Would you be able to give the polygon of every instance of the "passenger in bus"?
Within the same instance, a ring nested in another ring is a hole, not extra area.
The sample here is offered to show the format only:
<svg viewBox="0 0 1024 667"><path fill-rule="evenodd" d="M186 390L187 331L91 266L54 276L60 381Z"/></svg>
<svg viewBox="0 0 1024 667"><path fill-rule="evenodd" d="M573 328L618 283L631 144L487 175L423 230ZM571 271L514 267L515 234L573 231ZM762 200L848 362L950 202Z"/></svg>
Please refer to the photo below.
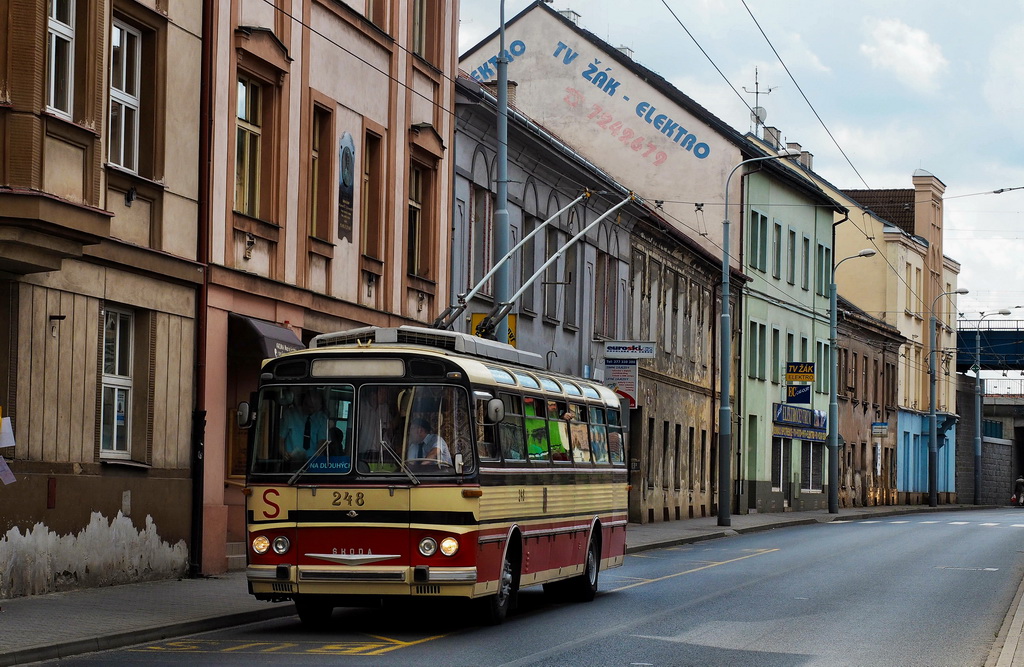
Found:
<svg viewBox="0 0 1024 667"><path fill-rule="evenodd" d="M303 390L299 395L297 402L286 408L282 416L279 434L283 458L289 461L303 461L314 454L319 446L327 439L328 420L323 408L322 397L319 392L312 390Z"/></svg>
<svg viewBox="0 0 1024 667"><path fill-rule="evenodd" d="M432 460L451 465L452 461L448 446L444 439L433 431L427 419L414 417L411 421L407 459L411 461L416 460Z"/></svg>

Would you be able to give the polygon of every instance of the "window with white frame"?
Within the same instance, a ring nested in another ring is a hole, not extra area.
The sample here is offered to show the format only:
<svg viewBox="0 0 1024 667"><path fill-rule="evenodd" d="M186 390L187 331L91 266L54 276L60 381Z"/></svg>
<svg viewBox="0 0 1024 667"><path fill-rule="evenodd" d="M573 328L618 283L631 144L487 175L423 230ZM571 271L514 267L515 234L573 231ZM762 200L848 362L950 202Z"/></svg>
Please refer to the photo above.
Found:
<svg viewBox="0 0 1024 667"><path fill-rule="evenodd" d="M111 41L109 127L109 147L108 158L111 163L133 172L138 172L138 151L140 104L141 33L123 22L115 19L112 26Z"/></svg>
<svg viewBox="0 0 1024 667"><path fill-rule="evenodd" d="M801 258L802 278L801 285L802 289L807 290L809 289L810 281L810 272L811 268L810 263L810 239L805 236L802 239L802 254Z"/></svg>
<svg viewBox="0 0 1024 667"><path fill-rule="evenodd" d="M130 435L131 424L133 338L133 314L129 311L107 308L104 313L102 382L101 389L101 455L110 458L129 458L131 449Z"/></svg>
<svg viewBox="0 0 1024 667"><path fill-rule="evenodd" d="M49 0L47 22L47 110L70 120L72 115L74 66L76 0Z"/></svg>

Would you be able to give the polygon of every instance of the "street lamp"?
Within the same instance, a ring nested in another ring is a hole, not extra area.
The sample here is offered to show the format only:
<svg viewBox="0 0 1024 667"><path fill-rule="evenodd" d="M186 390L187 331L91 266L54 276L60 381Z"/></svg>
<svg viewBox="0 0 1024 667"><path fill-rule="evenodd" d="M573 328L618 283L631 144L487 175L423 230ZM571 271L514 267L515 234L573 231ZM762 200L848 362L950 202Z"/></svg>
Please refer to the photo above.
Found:
<svg viewBox="0 0 1024 667"><path fill-rule="evenodd" d="M829 394L830 398L828 419L829 435L828 447L829 453L829 465L828 482L829 486L828 503L828 511L832 514L838 514L838 501L839 469L837 375L838 352L837 333L837 286L835 280L836 271L842 263L848 260L864 257L870 257L876 255L876 250L867 248L852 256L846 257L835 264L832 270L832 280L830 286L830 373Z"/></svg>
<svg viewBox="0 0 1024 667"><path fill-rule="evenodd" d="M936 344L936 327L937 319L934 313L935 305L939 299L945 296L956 294L962 295L970 293L967 289L961 288L956 290L944 292L938 295L931 304L929 326L929 369L930 379L929 446L928 465L929 507L937 507L937 466L938 454L937 431L936 398L936 364L935 360Z"/></svg>
<svg viewBox="0 0 1024 667"><path fill-rule="evenodd" d="M1010 310L1005 308L994 312L980 312L976 332L975 364L973 369L975 374L975 409L974 460L974 504L980 504L982 445L982 397L980 375L981 366L980 362L981 326L984 319L989 316L997 314L1005 316L1012 314Z"/></svg>
<svg viewBox="0 0 1024 667"><path fill-rule="evenodd" d="M731 526L731 488L730 473L732 425L730 394L731 366L731 319L729 301L730 269L729 253L730 249L729 192L730 181L734 173L745 165L757 162L776 159L799 157L800 151L784 147L776 154L748 159L740 162L731 170L726 179L724 195L725 209L723 224L722 293L722 302L720 320L720 400L719 423L719 470L718 491L719 495L718 518L718 526Z"/></svg>

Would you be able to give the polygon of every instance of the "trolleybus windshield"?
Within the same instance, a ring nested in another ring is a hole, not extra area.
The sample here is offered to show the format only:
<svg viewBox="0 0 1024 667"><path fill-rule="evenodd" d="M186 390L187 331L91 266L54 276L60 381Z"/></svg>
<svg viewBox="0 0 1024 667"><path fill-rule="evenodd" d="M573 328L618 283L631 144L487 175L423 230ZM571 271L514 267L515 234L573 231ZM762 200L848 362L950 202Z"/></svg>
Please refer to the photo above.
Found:
<svg viewBox="0 0 1024 667"><path fill-rule="evenodd" d="M464 475L474 470L472 437L473 419L467 392L462 387L439 384L325 384L267 385L260 391L250 470L253 475L287 474L293 482L301 476L344 475L409 477L415 482L420 475Z"/></svg>

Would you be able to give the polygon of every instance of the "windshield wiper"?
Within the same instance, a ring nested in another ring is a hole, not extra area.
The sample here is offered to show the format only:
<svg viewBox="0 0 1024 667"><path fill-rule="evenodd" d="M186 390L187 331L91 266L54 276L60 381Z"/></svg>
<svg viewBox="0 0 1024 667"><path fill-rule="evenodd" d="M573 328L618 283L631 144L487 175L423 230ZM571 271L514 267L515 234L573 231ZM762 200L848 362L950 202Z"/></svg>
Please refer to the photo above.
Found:
<svg viewBox="0 0 1024 667"><path fill-rule="evenodd" d="M331 442L330 438L327 438L310 457L309 456L299 469L289 478L287 484L292 485L304 474L315 458L323 452Z"/></svg>
<svg viewBox="0 0 1024 667"><path fill-rule="evenodd" d="M380 443L383 450L385 447L386 449L398 464L401 471L405 473L413 484L417 485L420 483L418 479L405 464L404 460L392 449L393 448L382 439Z"/></svg>

